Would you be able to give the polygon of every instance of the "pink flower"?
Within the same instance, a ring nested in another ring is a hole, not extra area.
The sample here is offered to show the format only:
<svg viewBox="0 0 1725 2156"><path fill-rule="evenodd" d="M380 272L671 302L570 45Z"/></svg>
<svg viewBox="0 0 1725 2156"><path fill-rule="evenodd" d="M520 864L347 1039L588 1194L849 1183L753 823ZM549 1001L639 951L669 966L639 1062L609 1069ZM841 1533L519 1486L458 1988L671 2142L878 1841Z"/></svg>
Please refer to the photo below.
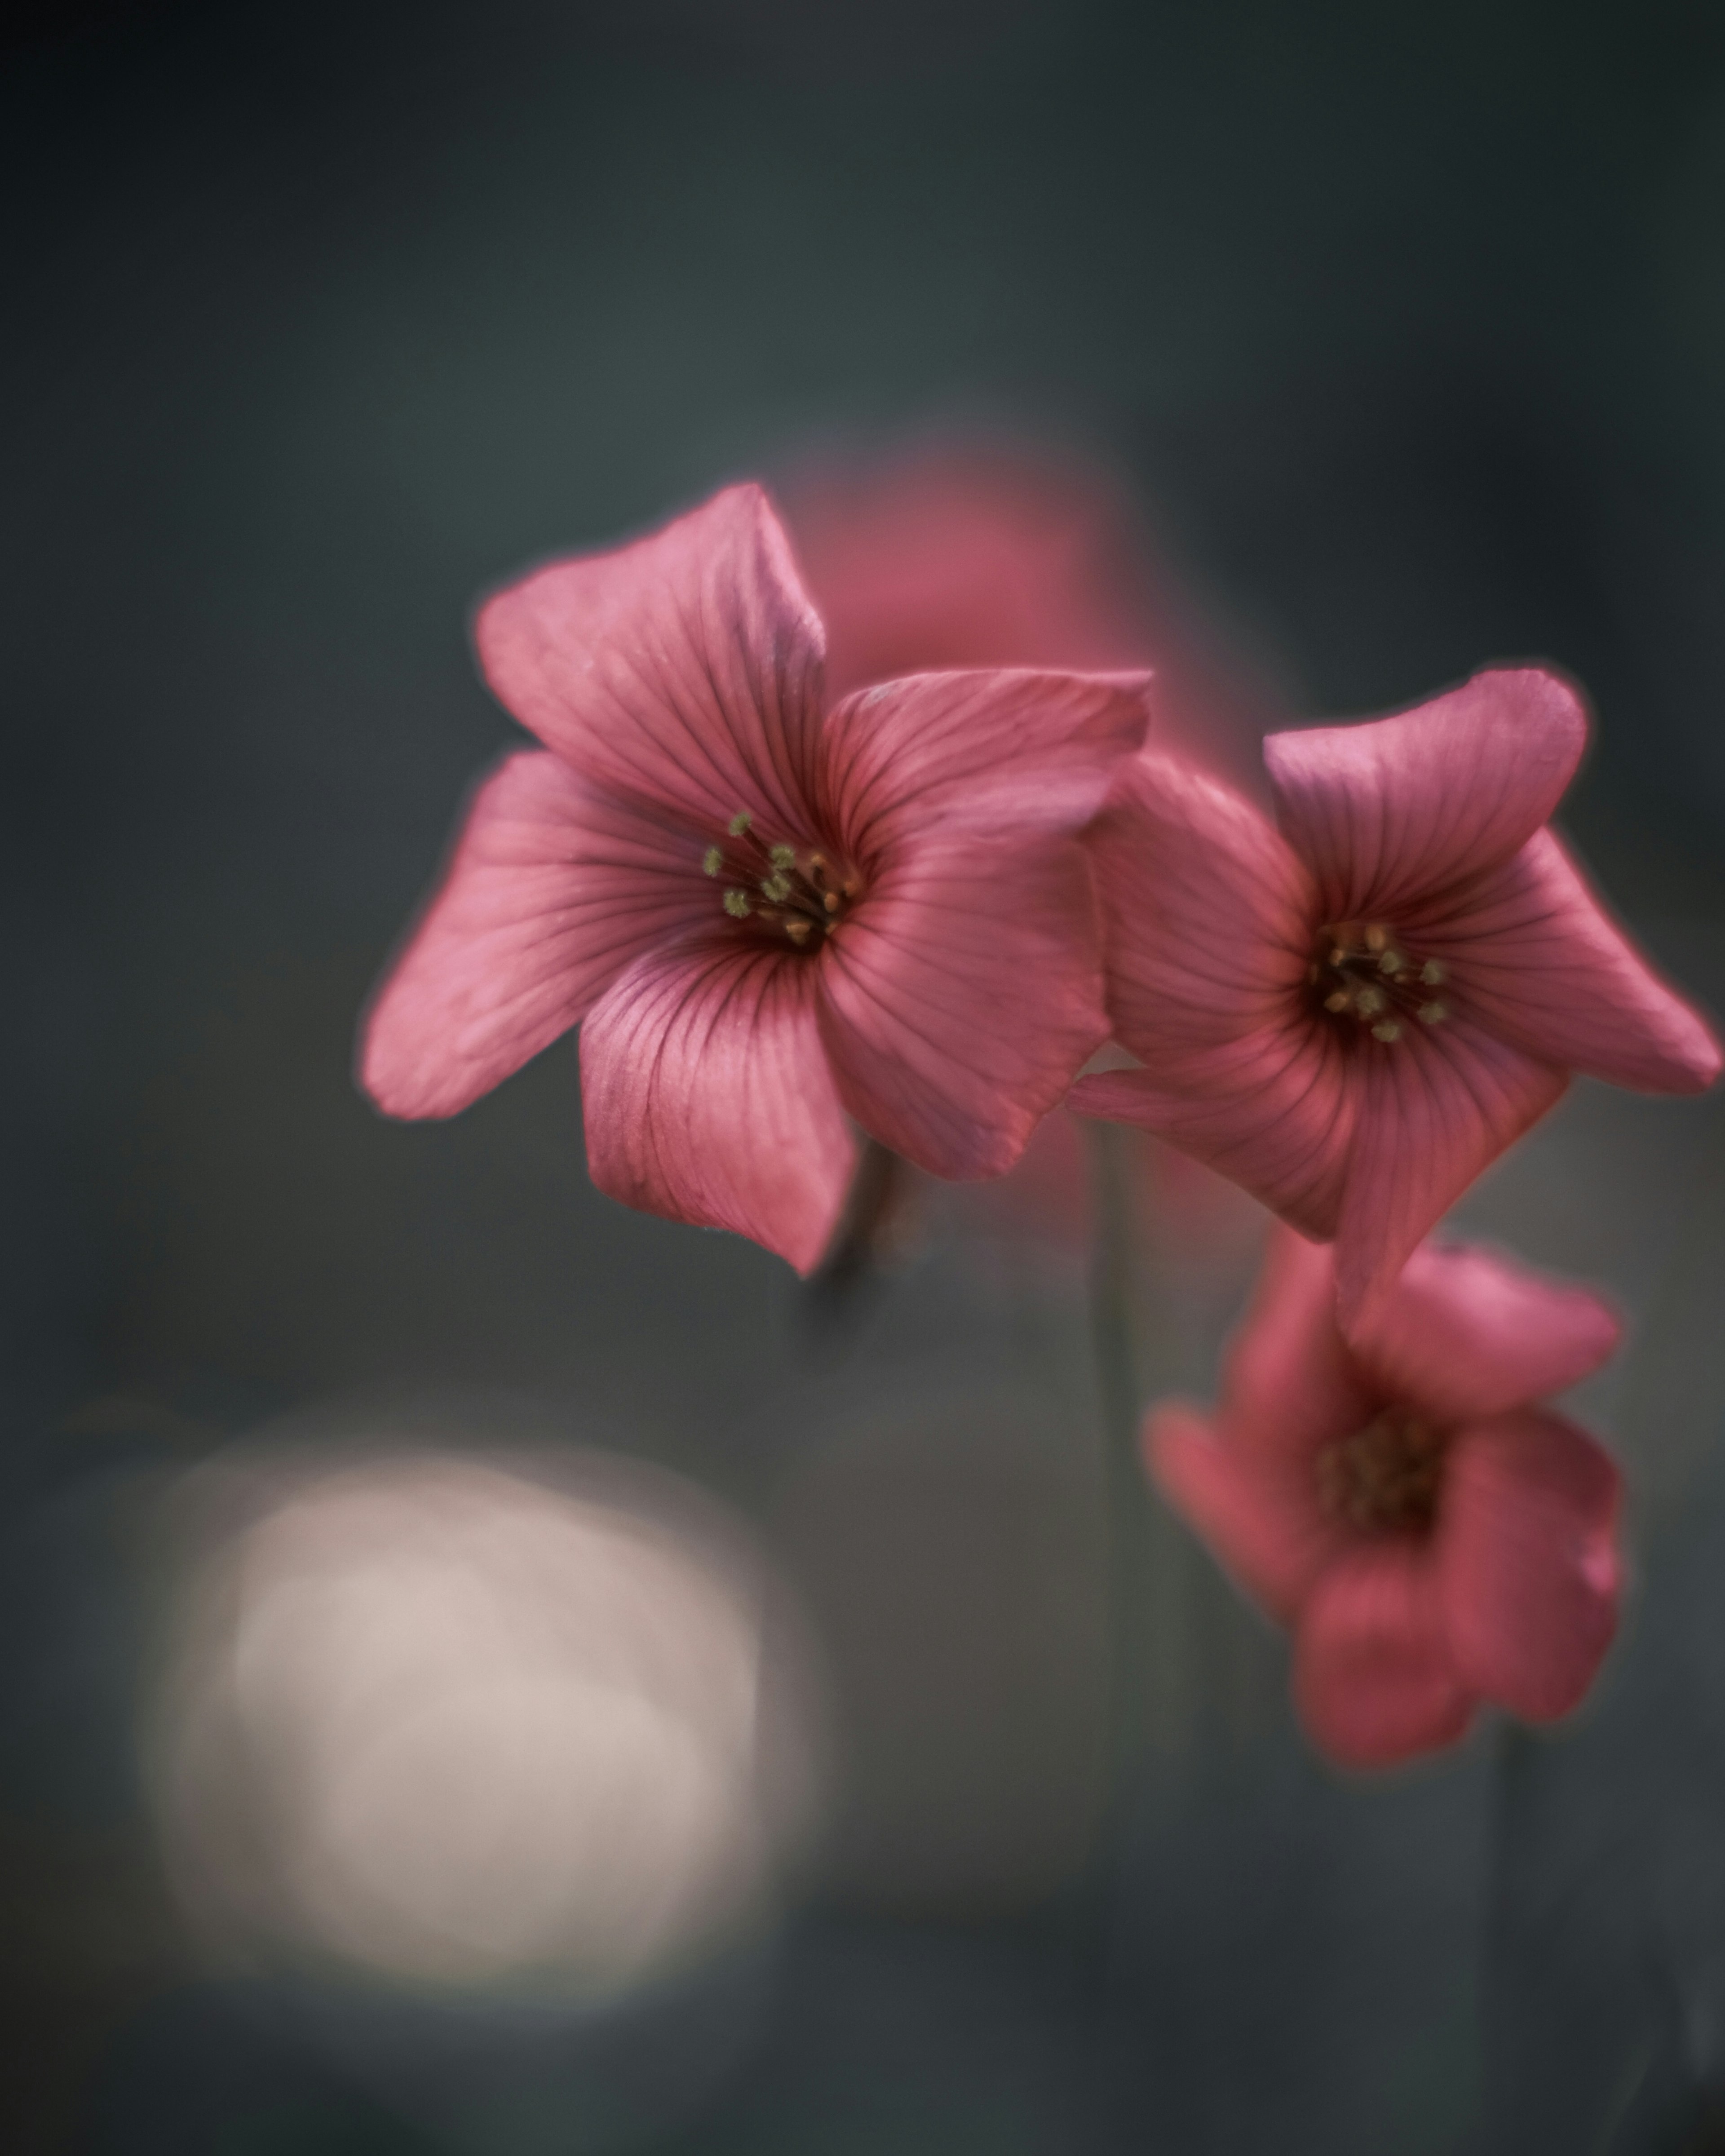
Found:
<svg viewBox="0 0 1725 2156"><path fill-rule="evenodd" d="M640 1209L747 1234L807 1271L818 1260L841 1206L855 1150L847 1115L897 1152L943 1177L988 1176L1006 1169L1106 1030L1089 870L1077 839L1147 723L1142 679L1009 670L915 675L824 706L821 624L799 587L782 530L760 490L741 486L620 552L554 563L503 591L481 609L476 638L487 681L547 747L511 755L477 792L441 887L378 995L364 1030L361 1081L381 1108L403 1117L453 1115L578 1022L590 1172L602 1189Z"/></svg>
<svg viewBox="0 0 1725 2156"><path fill-rule="evenodd" d="M1527 669L1489 670L1427 705L1367 725L1274 734L1264 744L1282 833L1233 793L1166 756L1147 753L1127 766L1091 839L1105 916L1110 1005L1117 1040L1144 1067L1086 1078L1074 1091L1074 1107L1153 1128L1234 1178L1305 1234L1337 1243L1337 1278L1344 1319L1389 1286L1409 1252L1476 1175L1559 1098L1572 1069L1649 1091L1698 1092L1719 1074L1719 1045L1697 1015L1656 977L1606 915L1548 823L1582 755L1587 726L1577 694L1553 675Z"/></svg>
<svg viewBox="0 0 1725 2156"><path fill-rule="evenodd" d="M922 669L1009 665L1109 670L1150 665L1156 670L1157 735L1209 762L1245 768L1273 709L1268 696L1205 635L1189 594L1153 551L1128 503L1093 470L1021 442L934 440L877 458L817 461L791 475L780 498L804 578L826 625L829 685L833 694Z"/></svg>
<svg viewBox="0 0 1725 2156"><path fill-rule="evenodd" d="M1293 1630L1296 1702L1313 1741L1343 1764L1378 1767L1459 1740L1483 1701L1538 1722L1568 1713L1585 1694L1613 1635L1621 1573L1615 1539L1620 1478L1602 1448L1569 1422L1532 1404L1587 1375L1614 1351L1619 1327L1609 1309L1589 1291L1552 1282L1479 1248L1423 1246L1348 1343L1334 1320L1334 1253L1276 1228L1255 1301L1228 1357L1221 1402L1213 1421L1180 1403L1162 1406L1146 1423L1146 1453L1167 1496L1254 1597Z"/></svg>

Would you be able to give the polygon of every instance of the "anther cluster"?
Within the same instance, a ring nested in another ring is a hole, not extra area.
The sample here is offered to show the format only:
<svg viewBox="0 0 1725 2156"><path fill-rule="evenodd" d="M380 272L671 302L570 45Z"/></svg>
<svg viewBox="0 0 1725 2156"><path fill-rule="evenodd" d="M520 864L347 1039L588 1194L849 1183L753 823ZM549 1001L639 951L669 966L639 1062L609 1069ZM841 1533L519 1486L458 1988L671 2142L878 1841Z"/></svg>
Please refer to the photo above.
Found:
<svg viewBox="0 0 1725 2156"><path fill-rule="evenodd" d="M1382 922L1343 921L1323 925L1317 932L1317 954L1307 968L1307 982L1326 1014L1344 1023L1351 1020L1382 1044L1392 1045L1402 1039L1409 1024L1439 1025L1449 1016L1448 1004L1435 993L1445 984L1446 971L1440 963L1412 955L1392 925Z"/></svg>
<svg viewBox="0 0 1725 2156"><path fill-rule="evenodd" d="M768 844L756 834L750 813L740 810L728 825L726 844L709 845L702 862L705 873L722 884L722 909L732 919L784 938L798 949L815 949L834 929L861 892L861 881L855 871L821 851L782 842Z"/></svg>
<svg viewBox="0 0 1725 2156"><path fill-rule="evenodd" d="M1446 1435L1405 1409L1391 1407L1381 1411L1363 1430L1324 1449L1315 1463L1320 1502L1327 1513L1367 1533L1424 1530L1433 1522L1441 1479Z"/></svg>

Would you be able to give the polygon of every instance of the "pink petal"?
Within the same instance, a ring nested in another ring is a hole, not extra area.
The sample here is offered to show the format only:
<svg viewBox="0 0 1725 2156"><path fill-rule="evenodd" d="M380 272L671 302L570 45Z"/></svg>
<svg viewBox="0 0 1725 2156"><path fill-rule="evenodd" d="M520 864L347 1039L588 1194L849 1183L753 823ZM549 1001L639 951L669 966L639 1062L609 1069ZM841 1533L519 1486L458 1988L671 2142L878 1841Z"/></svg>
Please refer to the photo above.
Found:
<svg viewBox="0 0 1725 2156"><path fill-rule="evenodd" d="M1358 1099L1353 1141L1336 1236L1338 1308L1345 1330L1355 1330L1367 1303L1391 1286L1399 1269L1435 1222L1482 1170L1556 1101L1568 1082L1561 1071L1532 1060L1459 1018L1440 1027L1410 1029L1399 1042L1382 1046L1369 1040L1350 1044L1351 1081Z"/></svg>
<svg viewBox="0 0 1725 2156"><path fill-rule="evenodd" d="M555 756L531 751L511 757L478 788L441 885L372 1006L363 1027L360 1082L382 1110L402 1117L449 1116L495 1086L582 1018L594 999L641 951L687 927L712 893L700 874L700 846L595 793Z"/></svg>
<svg viewBox="0 0 1725 2156"><path fill-rule="evenodd" d="M1491 1415L1564 1389L1598 1368L1615 1350L1622 1328L1608 1303L1588 1288L1550 1279L1485 1248L1426 1243L1412 1254L1393 1286L1367 1310L1351 1331L1352 1347L1389 1395L1446 1422Z"/></svg>
<svg viewBox="0 0 1725 2156"><path fill-rule="evenodd" d="M1456 1437L1447 1460L1437 1532L1437 1558L1445 1620L1458 1667L1474 1690L1527 1719L1543 1722L1570 1712L1584 1695L1614 1635L1622 1573L1614 1533L1620 1498L1620 1476L1604 1450L1574 1425L1549 1413L1521 1411L1472 1426Z"/></svg>
<svg viewBox="0 0 1725 2156"><path fill-rule="evenodd" d="M1448 963L1454 995L1488 1029L1533 1055L1628 1086L1651 1091L1686 1093L1706 1090L1721 1073L1720 1044L1699 1016L1650 968L1604 909L1553 833L1539 830L1521 850L1466 894L1451 920L1422 935L1422 952Z"/></svg>
<svg viewBox="0 0 1725 2156"><path fill-rule="evenodd" d="M1317 1502L1314 1463L1318 1450L1363 1429L1384 1402L1385 1395L1363 1374L1348 1350L1336 1323L1334 1254L1279 1224L1271 1229L1257 1288L1225 1361L1220 1419L1242 1451L1260 1460L1276 1459L1296 1466Z"/></svg>
<svg viewBox="0 0 1725 2156"><path fill-rule="evenodd" d="M1318 880L1325 920L1380 918L1504 862L1550 817L1576 768L1586 740L1586 714L1574 689L1553 675L1530 668L1488 670L1458 689L1397 716L1361 725L1272 734L1264 746L1282 830Z"/></svg>
<svg viewBox="0 0 1725 2156"><path fill-rule="evenodd" d="M1314 1743L1341 1764L1357 1768L1383 1767L1452 1744L1466 1735L1476 1702L1450 1656L1429 1547L1413 1537L1388 1536L1354 1546L1328 1568L1312 1590L1301 1613L1296 1642L1294 1685L1301 1716Z"/></svg>
<svg viewBox="0 0 1725 2156"><path fill-rule="evenodd" d="M798 583L784 536L762 490L743 485L728 490L654 535L617 552L554 562L501 592L480 610L475 634L487 680L504 704L548 745L595 783L685 818L712 838L742 809L764 820L768 841L815 835L811 810L821 716L822 627Z"/></svg>
<svg viewBox="0 0 1725 2156"><path fill-rule="evenodd" d="M823 798L832 804L842 844L853 857L867 863L897 840L949 829L1004 834L1072 832L1088 823L1101 808L1116 769L1142 742L1149 716L1147 675L1100 675L1012 670L917 675L880 684L850 696L832 714L826 728Z"/></svg>
<svg viewBox="0 0 1725 2156"><path fill-rule="evenodd" d="M647 952L614 985L583 1026L581 1055L588 1162L594 1183L623 1203L677 1220L733 1229L774 1250L805 1274L819 1261L841 1212L856 1153L819 1035L815 966L797 955L715 938Z"/></svg>
<svg viewBox="0 0 1725 2156"><path fill-rule="evenodd" d="M1024 837L1008 844L956 834L940 843L905 848L829 940L821 958L821 1029L846 1107L875 1137L931 1173L955 1179L999 1174L1013 1165L1041 1116L1060 1101L1077 1070L1107 1034L1092 896L1083 850L1074 839Z"/></svg>
<svg viewBox="0 0 1725 2156"><path fill-rule="evenodd" d="M1117 1038L1145 1068L1089 1077L1075 1088L1070 1105L1079 1111L1141 1124L1197 1155L1313 1235L1334 1232L1353 1116L1339 1042L1332 1027L1317 1023L1303 1000L1317 906L1307 878L1283 841L1256 810L1228 789L1168 757L1147 752L1123 767L1107 807L1088 836L1103 911L1108 1000Z"/></svg>
<svg viewBox="0 0 1725 2156"><path fill-rule="evenodd" d="M1145 1452L1152 1473L1170 1503L1205 1542L1230 1574L1271 1613L1290 1621L1319 1574L1341 1547L1342 1538L1319 1507L1308 1462L1303 1473L1246 1460L1199 1414L1183 1404L1171 1402L1157 1409L1145 1424Z"/></svg>

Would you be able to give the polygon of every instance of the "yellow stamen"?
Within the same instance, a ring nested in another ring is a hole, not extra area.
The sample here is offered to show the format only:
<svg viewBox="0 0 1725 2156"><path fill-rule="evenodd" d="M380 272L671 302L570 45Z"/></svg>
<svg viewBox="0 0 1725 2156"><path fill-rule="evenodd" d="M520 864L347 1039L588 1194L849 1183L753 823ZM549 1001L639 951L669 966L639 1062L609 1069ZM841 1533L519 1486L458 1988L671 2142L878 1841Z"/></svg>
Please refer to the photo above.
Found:
<svg viewBox="0 0 1725 2156"><path fill-rule="evenodd" d="M1373 1037L1384 1043L1392 1043L1400 1039L1402 1031L1400 1025L1393 1020L1384 1020L1371 1028Z"/></svg>
<svg viewBox="0 0 1725 2156"><path fill-rule="evenodd" d="M1421 968L1420 978L1422 983L1428 986L1440 986L1446 978L1445 969L1441 963L1434 960L1426 962Z"/></svg>
<svg viewBox="0 0 1725 2156"><path fill-rule="evenodd" d="M1333 1014L1340 1014L1349 1007L1350 998L1346 991L1337 990L1325 998L1324 1008Z"/></svg>
<svg viewBox="0 0 1725 2156"><path fill-rule="evenodd" d="M727 828L730 834L734 837L742 836L749 829L752 821L752 814L745 810L737 812L732 819Z"/></svg>
<svg viewBox="0 0 1725 2156"><path fill-rule="evenodd" d="M719 874L723 863L723 855L721 848L714 844L706 850L703 860L704 872L709 876L716 876Z"/></svg>
<svg viewBox="0 0 1725 2156"><path fill-rule="evenodd" d="M741 889L729 889L724 894L723 903L726 912L732 917L741 920L748 916L752 910L752 903L748 894Z"/></svg>
<svg viewBox="0 0 1725 2156"><path fill-rule="evenodd" d="M1440 1002L1432 1001L1420 1006L1416 1014L1420 1022L1428 1025L1442 1023L1448 1016L1447 1007Z"/></svg>

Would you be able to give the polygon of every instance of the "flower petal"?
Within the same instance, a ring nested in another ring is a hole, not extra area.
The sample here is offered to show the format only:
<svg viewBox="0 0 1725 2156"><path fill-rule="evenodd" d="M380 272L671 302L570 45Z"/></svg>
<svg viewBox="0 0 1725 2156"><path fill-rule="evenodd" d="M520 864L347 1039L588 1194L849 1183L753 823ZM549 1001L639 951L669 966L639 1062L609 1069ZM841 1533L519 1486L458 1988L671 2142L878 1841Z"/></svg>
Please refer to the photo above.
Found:
<svg viewBox="0 0 1725 2156"><path fill-rule="evenodd" d="M1305 1474L1248 1460L1199 1414L1181 1402L1160 1405L1147 1420L1143 1438L1147 1462L1165 1496L1244 1589L1278 1619L1290 1621L1312 1584L1342 1545L1342 1537L1317 1505L1308 1462Z"/></svg>
<svg viewBox="0 0 1725 2156"><path fill-rule="evenodd" d="M1313 1741L1339 1763L1357 1768L1383 1767L1452 1744L1466 1733L1476 1702L1450 1658L1429 1547L1412 1536L1389 1536L1355 1546L1329 1568L1312 1591L1301 1616L1296 1642L1294 1684L1300 1714Z"/></svg>
<svg viewBox="0 0 1725 2156"><path fill-rule="evenodd" d="M1570 1712L1584 1695L1614 1635L1622 1571L1614 1534L1622 1487L1617 1469L1601 1447L1575 1426L1549 1413L1524 1410L1475 1425L1459 1434L1448 1455L1437 1532L1437 1561L1445 1621L1458 1667L1474 1690L1527 1719L1543 1722Z"/></svg>
<svg viewBox="0 0 1725 2156"><path fill-rule="evenodd" d="M1351 1346L1389 1394L1444 1422L1490 1416L1564 1389L1598 1368L1616 1349L1622 1328L1608 1303L1587 1287L1550 1279L1483 1247L1425 1243L1413 1253L1393 1286L1352 1328Z"/></svg>
<svg viewBox="0 0 1725 2156"><path fill-rule="evenodd" d="M1307 1240L1292 1229L1279 1224L1270 1231L1257 1288L1225 1359L1219 1418L1231 1440L1257 1459L1277 1459L1296 1465L1317 1499L1312 1464L1320 1449L1361 1430L1384 1404L1384 1395L1373 1386L1348 1352L1336 1322L1334 1251Z"/></svg>
<svg viewBox="0 0 1725 2156"><path fill-rule="evenodd" d="M1117 768L1141 744L1149 716L1148 674L1106 675L1009 670L919 674L855 693L832 713L825 730L823 798L831 804L845 850L865 862L906 835L957 826L975 833L1071 833L1089 822L1101 808Z"/></svg>
<svg viewBox="0 0 1725 2156"><path fill-rule="evenodd" d="M1280 836L1253 807L1213 780L1165 755L1147 752L1123 767L1107 806L1088 835L1103 912L1108 1002L1117 1038L1145 1067L1084 1079L1070 1097L1076 1111L1141 1124L1202 1158L1313 1235L1333 1234L1353 1117L1338 1040L1331 1028L1317 1024L1301 1003L1317 906L1308 878Z"/></svg>
<svg viewBox="0 0 1725 2156"><path fill-rule="evenodd" d="M759 949L731 939L692 942L644 953L614 985L583 1024L580 1046L589 1171L597 1187L625 1204L672 1219L732 1229L764 1245L806 1274L819 1260L842 1210L856 1153L819 1036L814 967L794 954Z"/></svg>
<svg viewBox="0 0 1725 2156"><path fill-rule="evenodd" d="M975 836L952 835L946 842L906 848L829 940L821 957L821 1028L846 1107L871 1134L932 1173L957 1179L999 1174L1015 1163L1039 1120L1062 1099L1077 1070L1107 1034L1093 899L1084 852L1076 839L1030 837L1008 846Z"/></svg>
<svg viewBox="0 0 1725 2156"><path fill-rule="evenodd" d="M1265 754L1282 831L1318 880L1326 921L1381 917L1506 861L1551 815L1574 773L1586 742L1586 716L1572 686L1538 668L1482 670L1461 687L1400 714L1365 724L1281 732L1266 738Z"/></svg>
<svg viewBox="0 0 1725 2156"><path fill-rule="evenodd" d="M1622 1085L1651 1091L1687 1093L1706 1090L1721 1073L1721 1045L1700 1017L1651 970L1605 911L1555 834L1540 830L1516 855L1467 893L1450 921L1423 937L1422 948L1449 966L1455 994L1485 1027L1535 1056Z"/></svg>
<svg viewBox="0 0 1725 2156"><path fill-rule="evenodd" d="M742 809L771 824L768 838L814 835L811 808L821 720L823 629L798 582L783 532L760 488L732 488L649 537L615 552L554 562L499 593L480 612L475 635L487 681L513 714L593 782L685 817L712 837Z"/></svg>
<svg viewBox="0 0 1725 2156"><path fill-rule="evenodd" d="M640 951L686 928L711 892L700 876L698 847L594 792L554 755L532 751L510 757L477 790L442 882L363 1021L360 1082L385 1112L403 1117L450 1116L510 1075L573 1024Z"/></svg>
<svg viewBox="0 0 1725 2156"><path fill-rule="evenodd" d="M1368 1303L1391 1286L1399 1269L1435 1222L1476 1176L1560 1097L1568 1082L1563 1071L1534 1060L1459 1018L1440 1028L1414 1028L1399 1042L1382 1047L1369 1040L1352 1044L1350 1081L1358 1104L1337 1234L1338 1309L1345 1331L1354 1331Z"/></svg>

